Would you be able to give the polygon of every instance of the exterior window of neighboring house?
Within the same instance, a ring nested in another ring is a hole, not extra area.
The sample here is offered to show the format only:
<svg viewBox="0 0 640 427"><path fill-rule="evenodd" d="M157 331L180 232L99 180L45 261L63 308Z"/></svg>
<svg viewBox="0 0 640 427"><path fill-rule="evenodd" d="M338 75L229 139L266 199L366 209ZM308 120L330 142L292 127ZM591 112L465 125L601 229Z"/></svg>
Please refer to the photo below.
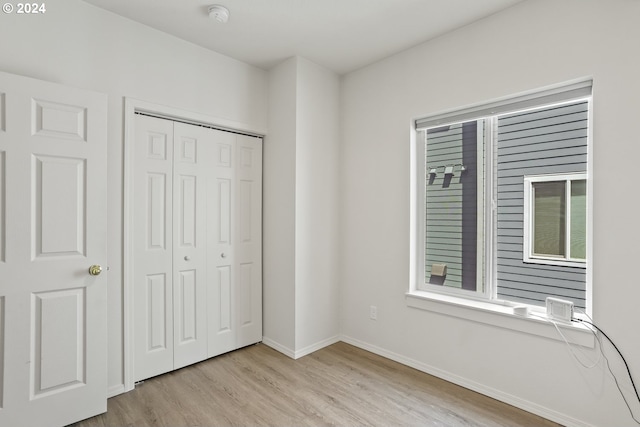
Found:
<svg viewBox="0 0 640 427"><path fill-rule="evenodd" d="M586 189L586 174L559 175L524 176L524 243L523 262L580 267L586 267L586 214L587 210Z"/></svg>
<svg viewBox="0 0 640 427"><path fill-rule="evenodd" d="M551 296L573 301L577 307L586 308L589 235L588 160L591 81L577 84L495 103L417 120L416 233L416 289L488 300L544 305L546 297Z"/></svg>

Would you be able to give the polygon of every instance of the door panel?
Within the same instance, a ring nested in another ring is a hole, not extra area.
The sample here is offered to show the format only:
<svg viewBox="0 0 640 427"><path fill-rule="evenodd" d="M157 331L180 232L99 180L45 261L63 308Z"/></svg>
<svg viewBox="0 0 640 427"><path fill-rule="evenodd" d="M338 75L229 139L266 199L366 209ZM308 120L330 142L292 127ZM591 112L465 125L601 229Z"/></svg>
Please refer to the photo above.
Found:
<svg viewBox="0 0 640 427"><path fill-rule="evenodd" d="M237 141L238 159L236 165L236 178L239 188L236 209L236 224L238 237L234 254L236 258L235 269L238 273L238 296L239 302L237 306L238 327L237 334L237 348L252 344L262 340L262 240L262 139L253 137L239 135Z"/></svg>
<svg viewBox="0 0 640 427"><path fill-rule="evenodd" d="M0 296L2 300L0 337L4 370L2 374L0 424L16 426L65 425L106 411L106 174L106 96L4 73L0 74L0 149L0 278ZM94 277L87 270L91 264L103 265L105 273Z"/></svg>
<svg viewBox="0 0 640 427"><path fill-rule="evenodd" d="M217 178L214 185L217 187L214 191L215 196L213 208L218 212L214 213L216 221L215 225L216 229L217 244L222 248L228 248L231 243L231 209L232 205L231 201L232 183L231 179L223 179Z"/></svg>
<svg viewBox="0 0 640 427"><path fill-rule="evenodd" d="M69 256L85 256L85 218L84 213L86 209L86 160L82 159L53 156L42 156L34 155L32 198L35 202L32 208L33 233L35 240L32 249L35 258Z"/></svg>
<svg viewBox="0 0 640 427"><path fill-rule="evenodd" d="M5 214L6 200L6 193L5 189L6 183L6 152L2 150L0 145L0 263L5 262L6 244L6 218ZM4 132L0 128L0 134Z"/></svg>
<svg viewBox="0 0 640 427"><path fill-rule="evenodd" d="M207 211L209 228L207 233L208 245L208 265L211 270L208 294L208 310L210 314L208 319L208 356L211 357L236 349L236 320L233 315L236 298L234 285L235 279L233 243L235 236L233 225L235 214L234 204L235 198L234 167L236 134L214 130L209 130L212 140L210 156L213 160L214 166L208 176Z"/></svg>
<svg viewBox="0 0 640 427"><path fill-rule="evenodd" d="M173 169L175 190L173 199L174 219L173 227L174 233L174 246L173 265L174 289L173 298L175 342L174 351L174 369L198 362L207 358L207 340L206 327L207 323L206 300L206 191L205 184L209 166L205 151L208 140L207 129L180 123L174 123L175 158Z"/></svg>
<svg viewBox="0 0 640 427"><path fill-rule="evenodd" d="M178 144L179 144L177 152L176 161L184 163L190 163L194 164L197 163L197 155L196 157L197 150L198 140L194 138L185 136L181 134L178 140ZM176 129L178 133L189 131L185 127L181 126ZM195 131L195 129L192 129L191 132ZM202 132L198 132L196 133L202 134Z"/></svg>
<svg viewBox="0 0 640 427"><path fill-rule="evenodd" d="M178 344L184 344L195 341L197 338L196 328L198 311L197 303L196 280L196 270L180 271L180 285L178 305L180 316L179 326L181 326L178 330L179 334L178 339Z"/></svg>
<svg viewBox="0 0 640 427"><path fill-rule="evenodd" d="M63 138L67 140L73 140L86 142L87 130L85 125L87 111L84 106L76 105L68 105L60 103L37 99L32 99L32 106L33 111L32 118L32 126L34 135L46 137Z"/></svg>
<svg viewBox="0 0 640 427"><path fill-rule="evenodd" d="M253 276L254 272L253 263L245 263L239 265L239 278L238 282L239 292L239 320L240 327L245 327L252 324L257 320L255 316L260 313L253 313L253 295L254 291L253 286L254 281Z"/></svg>
<svg viewBox="0 0 640 427"><path fill-rule="evenodd" d="M138 381L173 370L173 312L171 304L173 292L172 248L173 242L172 228L173 214L172 200L173 196L172 166L173 160L173 127L171 122L143 116L136 116L135 129L137 143L134 150L134 192L136 196L133 208L134 212L133 237L133 255L135 259L133 275L134 281L134 339L134 380Z"/></svg>
<svg viewBox="0 0 640 427"><path fill-rule="evenodd" d="M4 92L0 92L0 132L2 132L6 131L6 95Z"/></svg>
<svg viewBox="0 0 640 427"><path fill-rule="evenodd" d="M154 274L146 276L147 281L146 298L143 305L144 314L148 315L144 324L149 328L145 338L146 346L145 353L160 352L167 350L171 350L171 346L167 346L168 341L167 324L166 319L171 317L167 310L168 303L166 297L169 292L166 274Z"/></svg>
<svg viewBox="0 0 640 427"><path fill-rule="evenodd" d="M167 187L167 176L163 173L149 173L147 176L148 187L147 198L148 226L147 239L147 250L157 250L162 251L167 249L166 239L168 228L166 217L169 202L166 197L170 191Z"/></svg>
<svg viewBox="0 0 640 427"><path fill-rule="evenodd" d="M216 302L211 311L212 316L218 317L217 330L213 331L215 335L221 335L225 333L230 333L232 329L231 306L232 302L231 268L231 267L227 265L228 266L220 266L217 268L218 274L216 285Z"/></svg>
<svg viewBox="0 0 640 427"><path fill-rule="evenodd" d="M45 394L58 392L86 383L85 374L84 346L86 313L84 288L57 291L36 293L32 295L32 347L31 352L40 363L32 364L32 398L38 397Z"/></svg>
<svg viewBox="0 0 640 427"><path fill-rule="evenodd" d="M254 201L252 196L254 189L254 182L249 180L240 180L239 183L239 217L237 220L239 221L239 238L241 243L250 243L255 236L252 232L252 206Z"/></svg>
<svg viewBox="0 0 640 427"><path fill-rule="evenodd" d="M196 214L197 206L196 184L197 176L180 175L178 178L180 186L180 198L179 203L181 204L179 220L179 240L180 247L184 249L189 248L195 248L196 228L197 218Z"/></svg>

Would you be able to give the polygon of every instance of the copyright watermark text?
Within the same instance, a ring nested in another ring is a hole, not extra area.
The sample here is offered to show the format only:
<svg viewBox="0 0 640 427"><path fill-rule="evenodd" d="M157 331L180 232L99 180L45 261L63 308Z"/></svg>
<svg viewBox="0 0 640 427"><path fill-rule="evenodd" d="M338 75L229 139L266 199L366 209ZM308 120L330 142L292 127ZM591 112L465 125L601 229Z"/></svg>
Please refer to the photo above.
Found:
<svg viewBox="0 0 640 427"><path fill-rule="evenodd" d="M31 15L36 14L42 14L46 13L46 3L4 3L2 6L2 11L6 14L13 14L11 13L20 14L27 14Z"/></svg>

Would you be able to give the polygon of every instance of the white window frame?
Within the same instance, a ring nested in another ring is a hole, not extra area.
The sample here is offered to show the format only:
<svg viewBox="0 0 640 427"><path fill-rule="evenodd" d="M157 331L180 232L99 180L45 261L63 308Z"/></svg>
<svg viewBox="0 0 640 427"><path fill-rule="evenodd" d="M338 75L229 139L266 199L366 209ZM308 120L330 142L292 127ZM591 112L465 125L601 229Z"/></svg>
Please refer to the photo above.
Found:
<svg viewBox="0 0 640 427"><path fill-rule="evenodd" d="M571 258L570 254L571 206L571 185L572 181L585 180L588 184L587 173L568 173L564 174L536 175L524 177L524 218L523 241L523 262L536 264L551 265L586 268L587 264L586 259L579 259ZM534 223L533 219L534 193L532 188L534 183L539 183L541 182L565 182L565 207L566 211L565 218L565 247L568 255L563 258L534 254L532 240ZM587 196L587 207L589 207L589 200ZM587 208L587 216L590 209Z"/></svg>
<svg viewBox="0 0 640 427"><path fill-rule="evenodd" d="M410 244L412 249L410 263L412 272L408 295L409 305L418 308L425 306L424 299L449 303L451 298L459 304L473 308L493 306L498 312L502 312L501 307L508 307L528 305L520 302L498 299L497 294L498 289L496 277L497 261L495 250L497 229L496 225L497 201L494 172L497 152L496 148L497 130L494 124L499 116L586 100L589 104L587 147L587 163L592 166L592 131L591 80L562 86L554 87L550 89L514 97L514 103L507 99L437 114L431 117L416 120L412 141L412 180L411 235ZM426 218L424 209L426 200L426 132L429 128L481 120L485 121L485 161L483 168L485 181L483 242L485 259L484 263L483 288L472 291L425 283L425 244ZM592 230L591 216L592 208L592 200L591 169L589 165L586 173L579 173L587 182L587 242L591 242ZM591 272L587 268L586 283L586 312L591 314ZM532 313L544 313L544 307L529 305ZM586 268L592 255L590 244L587 244L587 262L580 265ZM502 108L510 103L513 108ZM588 86L588 94L582 90ZM554 97L559 94L560 100ZM571 92L577 87L577 92Z"/></svg>
<svg viewBox="0 0 640 427"><path fill-rule="evenodd" d="M493 167L493 136L491 132L493 121L493 117L482 117L475 121L485 123L483 130L478 122L477 142L481 142L484 138L485 152L481 153L482 147L478 147L477 166L478 174L484 178L484 183L478 178L477 189L478 193L477 202L477 228L478 232L477 247L477 263L476 278L483 278L477 285L476 292L452 287L445 287L426 283L424 279L426 275L424 235L426 235L426 221L419 220L418 231L418 236L423 236L419 241L417 258L423 261L417 263L416 284L416 289L429 292L444 293L484 301L489 300L495 292L490 283L491 268L485 268L487 254L491 254L492 242L487 237L491 229L485 222L485 216L492 214L484 200L493 192L487 190L486 186L493 182L491 171ZM426 130L424 140L417 143L416 154L421 161L418 168L418 172L423 178L427 176L426 162ZM426 206L426 179L418 179L418 192L417 196L418 206ZM424 220L425 213L422 209L418 215ZM488 158L484 162L483 155ZM450 123L454 125L459 123Z"/></svg>

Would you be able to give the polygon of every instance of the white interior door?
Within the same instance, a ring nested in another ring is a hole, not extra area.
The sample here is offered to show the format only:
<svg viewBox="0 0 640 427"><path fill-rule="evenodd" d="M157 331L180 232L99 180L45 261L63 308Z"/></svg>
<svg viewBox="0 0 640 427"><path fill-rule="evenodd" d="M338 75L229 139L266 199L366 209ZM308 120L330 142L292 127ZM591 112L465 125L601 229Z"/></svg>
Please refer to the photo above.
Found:
<svg viewBox="0 0 640 427"><path fill-rule="evenodd" d="M106 273L91 275L88 268L92 265L106 266L106 96L8 74L0 74L0 426L50 426L65 425L106 411Z"/></svg>

